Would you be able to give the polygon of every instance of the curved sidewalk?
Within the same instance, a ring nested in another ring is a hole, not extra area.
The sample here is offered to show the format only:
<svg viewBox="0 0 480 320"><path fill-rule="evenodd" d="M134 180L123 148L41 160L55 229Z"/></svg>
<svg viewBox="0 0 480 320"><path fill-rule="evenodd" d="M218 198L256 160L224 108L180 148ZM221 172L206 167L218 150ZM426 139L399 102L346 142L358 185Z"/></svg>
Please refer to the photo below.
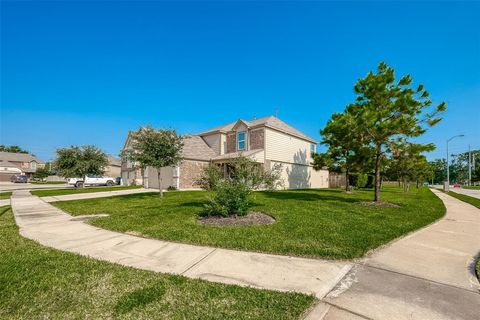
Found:
<svg viewBox="0 0 480 320"><path fill-rule="evenodd" d="M238 251L190 245L143 238L97 228L81 221L75 220L69 215L25 191L15 191L11 198L12 209L21 235L47 246L131 267L166 273L178 274L193 278L200 278L210 281L283 291L293 291L313 294L318 298L323 298L352 267L352 263L327 261Z"/></svg>
<svg viewBox="0 0 480 320"><path fill-rule="evenodd" d="M445 204L447 211L445 217L434 223L402 238L396 240L386 246L375 251L364 260L364 264L355 265L351 270L314 310L307 319L371 319L420 320L433 319L438 320L461 319L467 320L480 319L480 286L474 271L475 258L480 252L480 210L464 202L436 190L432 190Z"/></svg>
<svg viewBox="0 0 480 320"><path fill-rule="evenodd" d="M436 190L432 190L444 203L447 209L445 217L430 225L395 241L375 251L360 263L339 262L307 259L196 246L142 238L97 228L78 220L25 191L15 191L11 199L13 212L21 234L44 245L136 268L175 274L217 282L283 291L293 291L313 294L321 300L304 319L317 320L394 319L398 320L451 319L480 319L480 286L474 274L474 259L480 252L480 210L470 205Z"/></svg>

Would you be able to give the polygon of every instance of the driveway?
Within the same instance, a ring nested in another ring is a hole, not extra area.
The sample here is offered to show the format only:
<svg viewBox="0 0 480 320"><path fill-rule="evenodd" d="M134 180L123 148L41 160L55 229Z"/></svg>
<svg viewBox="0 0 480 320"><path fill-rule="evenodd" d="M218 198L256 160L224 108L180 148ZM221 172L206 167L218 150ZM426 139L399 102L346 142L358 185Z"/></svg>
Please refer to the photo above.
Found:
<svg viewBox="0 0 480 320"><path fill-rule="evenodd" d="M450 188L450 191L465 195L473 197L480 199L480 189L474 189L456 188Z"/></svg>

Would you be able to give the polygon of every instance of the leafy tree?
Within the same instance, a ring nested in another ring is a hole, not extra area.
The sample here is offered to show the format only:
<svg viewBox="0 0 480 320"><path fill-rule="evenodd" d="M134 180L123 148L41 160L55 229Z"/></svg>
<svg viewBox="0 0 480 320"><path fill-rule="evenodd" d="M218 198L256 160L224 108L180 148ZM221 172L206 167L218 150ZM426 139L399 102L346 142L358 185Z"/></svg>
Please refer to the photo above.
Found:
<svg viewBox="0 0 480 320"><path fill-rule="evenodd" d="M328 152L320 153L312 153L312 165L315 171L316 170L321 170L325 168L329 169L331 171L335 172L339 172L341 171L339 167L334 161L333 159L334 157L330 154Z"/></svg>
<svg viewBox="0 0 480 320"><path fill-rule="evenodd" d="M229 165L232 170L230 170L228 179L232 180L244 185L253 190L266 189L270 190L275 189L281 185L280 179L282 166L279 164L275 164L270 170L266 170L262 165L253 161L246 157L241 156L230 161Z"/></svg>
<svg viewBox="0 0 480 320"><path fill-rule="evenodd" d="M29 153L28 151L23 149L20 147L15 145L13 146L0 145L0 151L6 152L17 153L23 153L27 154Z"/></svg>
<svg viewBox="0 0 480 320"><path fill-rule="evenodd" d="M176 166L182 161L183 137L177 134L175 130L159 129L155 129L149 126L147 126L131 133L132 142L129 148L122 151L122 157L137 164L142 168L151 167L156 168L158 177L160 197L163 197L161 170L162 167L171 167Z"/></svg>
<svg viewBox="0 0 480 320"><path fill-rule="evenodd" d="M44 179L51 175L52 175L52 171L51 173L46 167L44 168L37 168L34 174L34 178L37 179L43 180Z"/></svg>
<svg viewBox="0 0 480 320"><path fill-rule="evenodd" d="M374 201L381 202L381 184L382 162L390 145L399 137L407 138L412 137L417 137L425 133L428 127L436 125L441 119L437 116L446 109L446 105L443 101L429 112L432 102L429 98L429 93L425 90L423 85L419 85L416 89L412 89L412 79L410 75L403 76L397 82L393 68L381 62L376 73L370 72L365 78L358 80L354 87L354 91L357 95L356 102L347 106L346 113L351 115L355 121L355 127L361 134L364 143L375 149L374 165L375 177L375 190Z"/></svg>
<svg viewBox="0 0 480 320"><path fill-rule="evenodd" d="M59 175L69 178L76 177L84 178L88 175L100 175L104 173L104 169L108 164L107 155L100 149L92 145L86 145L84 146L73 146L66 148L56 149L57 156L54 162L54 167Z"/></svg>
<svg viewBox="0 0 480 320"><path fill-rule="evenodd" d="M468 184L468 175L469 153L467 152L462 153L452 155L452 159L450 165L450 180L455 183ZM480 181L480 150L471 150L472 158L472 167L471 171L472 177L472 181Z"/></svg>
<svg viewBox="0 0 480 320"><path fill-rule="evenodd" d="M245 157L241 157L233 159L227 164L228 174L225 176L220 168L216 169L209 167L205 168L200 180L208 183L200 184L206 189L213 190L216 194L206 203L204 214L225 216L234 215L246 215L252 203L251 196L253 190L264 189L274 189L280 186L281 165L275 165L272 169L267 170L261 165ZM222 173L220 179L218 175Z"/></svg>
<svg viewBox="0 0 480 320"><path fill-rule="evenodd" d="M391 146L390 151L392 155L387 174L395 178L399 181L403 182L404 191L406 192L409 186L409 182L414 181L418 187L421 180L430 178L432 174L431 166L427 162L426 157L421 153L434 150L434 144L417 144L408 142L402 139L400 139Z"/></svg>
<svg viewBox="0 0 480 320"><path fill-rule="evenodd" d="M337 171L345 172L345 188L347 192L349 188L350 173L356 160L355 157L358 153L357 150L361 148L362 142L362 138L355 130L355 120L350 113L334 113L328 123L320 133L323 137L322 144L328 145L328 150L326 154L330 157L334 166L337 167Z"/></svg>
<svg viewBox="0 0 480 320"><path fill-rule="evenodd" d="M433 182L442 184L443 182L447 180L446 177L447 166L446 159L442 158L443 159L436 159L432 161L429 162L433 172Z"/></svg>
<svg viewBox="0 0 480 320"><path fill-rule="evenodd" d="M222 181L224 177L224 173L221 167L215 164L211 163L209 165L204 168L199 178L197 179L196 184L201 188L205 190L214 190L218 184Z"/></svg>

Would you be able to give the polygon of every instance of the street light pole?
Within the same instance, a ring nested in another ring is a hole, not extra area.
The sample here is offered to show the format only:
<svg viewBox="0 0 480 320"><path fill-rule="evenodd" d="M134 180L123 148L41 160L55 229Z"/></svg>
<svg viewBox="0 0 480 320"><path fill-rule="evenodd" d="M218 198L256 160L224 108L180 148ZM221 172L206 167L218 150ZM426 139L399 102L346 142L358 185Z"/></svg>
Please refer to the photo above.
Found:
<svg viewBox="0 0 480 320"><path fill-rule="evenodd" d="M446 146L447 156L447 164L446 162L447 170L447 184L448 185L444 186L445 191L449 191L450 184L449 171L449 153L448 146L449 142L455 138L460 137L465 137L463 136L465 135L462 134L454 136L447 140Z"/></svg>
<svg viewBox="0 0 480 320"><path fill-rule="evenodd" d="M471 186L471 170L472 168L471 164L472 160L471 153L470 145L469 144L468 161L468 186Z"/></svg>

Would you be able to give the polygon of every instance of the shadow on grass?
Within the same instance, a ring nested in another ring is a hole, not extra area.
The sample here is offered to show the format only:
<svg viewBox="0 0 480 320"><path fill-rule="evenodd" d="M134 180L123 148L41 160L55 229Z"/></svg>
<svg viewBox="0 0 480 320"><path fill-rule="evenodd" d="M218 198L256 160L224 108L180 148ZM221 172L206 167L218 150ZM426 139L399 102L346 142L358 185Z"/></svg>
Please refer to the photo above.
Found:
<svg viewBox="0 0 480 320"><path fill-rule="evenodd" d="M0 216L1 216L10 210L11 208L10 206L6 206L4 207L0 207Z"/></svg>
<svg viewBox="0 0 480 320"><path fill-rule="evenodd" d="M153 286L145 288L141 288L120 297L117 302L114 309L116 314L124 314L129 312L138 307L142 307L157 300L161 299L164 295L166 291L163 285L159 284Z"/></svg>
<svg viewBox="0 0 480 320"><path fill-rule="evenodd" d="M122 201L136 199L142 200L143 199L147 199L156 198L154 197L160 198L158 192L150 192L146 193L130 194L129 194L117 196L111 196Z"/></svg>
<svg viewBox="0 0 480 320"><path fill-rule="evenodd" d="M334 201L352 203L360 200L357 198L351 198L344 195L342 196L340 192L337 193L340 195L332 195L331 192L328 194L323 194L316 192L287 191L289 192L262 192L266 197L281 200L309 201Z"/></svg>

